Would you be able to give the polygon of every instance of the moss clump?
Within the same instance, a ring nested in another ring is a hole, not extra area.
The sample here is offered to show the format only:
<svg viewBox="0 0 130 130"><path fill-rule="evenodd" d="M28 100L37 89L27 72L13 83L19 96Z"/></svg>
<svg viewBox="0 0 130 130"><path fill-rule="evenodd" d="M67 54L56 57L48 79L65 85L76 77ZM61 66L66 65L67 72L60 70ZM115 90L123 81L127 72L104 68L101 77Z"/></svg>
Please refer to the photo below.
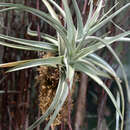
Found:
<svg viewBox="0 0 130 130"><path fill-rule="evenodd" d="M39 74L36 78L40 85L39 90L39 106L42 113L43 114L45 113L48 108L51 104L56 93L56 91L58 84L60 74L59 73L59 69L57 68L49 67L45 66L41 66L37 69L39 73ZM67 98L62 108L56 118L54 122L53 121L53 126L60 125L61 123L61 121L67 122L68 116L68 100ZM50 53L48 53L44 55L43 58L48 58L46 57L54 56ZM72 109L72 99L70 104L70 106L69 104L71 111ZM51 117L51 116L46 119L48 121Z"/></svg>

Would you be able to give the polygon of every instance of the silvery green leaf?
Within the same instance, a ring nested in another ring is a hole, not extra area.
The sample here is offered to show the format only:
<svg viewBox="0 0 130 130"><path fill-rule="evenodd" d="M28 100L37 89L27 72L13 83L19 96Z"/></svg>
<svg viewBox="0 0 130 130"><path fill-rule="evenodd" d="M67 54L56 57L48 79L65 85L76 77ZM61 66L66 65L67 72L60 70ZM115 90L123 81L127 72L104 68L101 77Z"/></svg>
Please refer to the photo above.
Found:
<svg viewBox="0 0 130 130"><path fill-rule="evenodd" d="M110 22L118 29L124 32L126 31L118 25L112 20Z"/></svg>
<svg viewBox="0 0 130 130"><path fill-rule="evenodd" d="M94 14L93 14L89 23L87 26L89 27L87 28L90 28L96 23L101 12L103 1L104 0L100 0L99 2L98 0L98 5L96 10L94 12Z"/></svg>
<svg viewBox="0 0 130 130"><path fill-rule="evenodd" d="M130 3L127 4L121 8L117 10L117 11L113 13L102 21L94 26L89 30L88 35L91 35L97 31L107 23L120 13L124 10L130 6Z"/></svg>
<svg viewBox="0 0 130 130"><path fill-rule="evenodd" d="M58 45L59 43L58 49L59 55L64 55L65 51L65 47L66 49L64 42L64 41L60 35L59 34L57 35L58 41Z"/></svg>
<svg viewBox="0 0 130 130"><path fill-rule="evenodd" d="M72 51L72 42L74 39L75 32L74 27L74 26L71 13L67 3L67 0L62 0L64 7L65 12L67 15L66 16L67 30L67 38L69 42L68 47L69 45L69 50Z"/></svg>
<svg viewBox="0 0 130 130"><path fill-rule="evenodd" d="M126 41L129 41L129 38L124 38L130 34L130 31L126 31L126 32L120 34L112 37L106 37L102 39L104 43L105 41L105 44L104 44L100 41L101 39L100 37L92 36L87 36L86 38L86 42L87 40L91 40L95 41L95 40L98 42L93 45L88 46L80 50L75 57L75 59L85 57L89 54L90 54L106 46L104 45L106 44L109 45L117 41L122 41L120 40L124 41L122 40Z"/></svg>
<svg viewBox="0 0 130 130"><path fill-rule="evenodd" d="M84 33L85 35L88 31L89 30L88 25L91 21L91 19L93 11L93 0L90 0L90 6L89 13L86 23L84 27Z"/></svg>
<svg viewBox="0 0 130 130"><path fill-rule="evenodd" d="M58 9L56 10L60 10L59 11L64 18L66 19L66 15L63 9L53 0L47 0L50 2Z"/></svg>
<svg viewBox="0 0 130 130"><path fill-rule="evenodd" d="M76 13L77 23L78 36L77 39L78 39L82 38L83 32L83 23L81 14L78 6L76 0L72 0L73 5Z"/></svg>
<svg viewBox="0 0 130 130"><path fill-rule="evenodd" d="M55 109L53 115L52 113L51 118L44 129L45 130L49 130L49 128L55 119L57 115L62 107L64 103L66 98L67 98L68 93L68 89L67 85L64 84L62 87L63 91L62 90L61 94L59 98L59 101Z"/></svg>
<svg viewBox="0 0 130 130"><path fill-rule="evenodd" d="M57 46L54 45L49 43L37 41L31 40L29 40L18 38L13 37L1 34L0 35L0 39L2 39L10 41L15 42L15 44L22 45L26 46L24 47L29 46L33 48L38 48L44 50L57 51Z"/></svg>
<svg viewBox="0 0 130 130"><path fill-rule="evenodd" d="M45 58L33 59L21 64L17 65L16 66L12 68L7 71L8 72L16 71L29 68L35 67L43 65L48 66L56 67L56 65L61 65L63 61L63 57L61 56L59 57L53 57Z"/></svg>
<svg viewBox="0 0 130 130"><path fill-rule="evenodd" d="M49 41L51 43L56 44L54 45L58 46L58 42L56 38L48 34L40 32L40 37L45 40ZM30 30L32 29L30 28L32 24L30 24L27 29L27 34L31 36L37 37L38 35L37 31Z"/></svg>
<svg viewBox="0 0 130 130"><path fill-rule="evenodd" d="M122 120L123 120L123 118L120 110L114 97L110 90L108 88L99 77L91 72L85 64L81 62L77 62L74 67L75 67L75 69L84 73L90 77L91 78L103 88L106 92L110 98L113 103L113 104L118 112Z"/></svg>
<svg viewBox="0 0 130 130"><path fill-rule="evenodd" d="M12 7L12 9L20 9L31 13L35 15L41 19L45 21L53 27L58 31L59 30L62 34L64 32L65 34L65 30L64 27L60 24L58 24L60 23L56 21L58 20L56 20L46 13L42 11L38 10L34 8L33 8L20 4L5 3L0 3L0 7ZM5 11L1 9L0 12L1 13L6 11L11 10L10 8L6 10Z"/></svg>
<svg viewBox="0 0 130 130"><path fill-rule="evenodd" d="M105 13L98 21L98 23L105 19L107 16L108 18L109 13L111 13L114 8L120 3L118 1L114 6Z"/></svg>
<svg viewBox="0 0 130 130"><path fill-rule="evenodd" d="M13 62L3 63L5 64L0 64L0 68L4 68L13 67L27 62L31 61L33 60L21 60L19 61Z"/></svg>
<svg viewBox="0 0 130 130"><path fill-rule="evenodd" d="M89 60L96 65L102 68L103 70L104 68L107 72L112 73L113 73L114 76L115 74L115 72L111 66L104 60L102 59L104 58L102 58L97 55L93 53L91 54L90 54L86 57L88 61ZM88 58L89 58L89 59L88 60Z"/></svg>
<svg viewBox="0 0 130 130"><path fill-rule="evenodd" d="M65 44L67 49L70 50L69 44L70 46L68 39L67 41L66 33L67 33L65 29L62 25L49 15L42 11L32 8L22 5L18 4L6 3L0 3L0 7L17 7L16 9L22 10L28 12L32 13L33 14L46 22L55 29L56 29L56 30L60 35L64 41ZM4 12L0 10L0 14L2 12Z"/></svg>
<svg viewBox="0 0 130 130"><path fill-rule="evenodd" d="M116 41L123 42L130 42L130 38L126 37L121 37L116 40ZM106 37L105 39L109 41L112 37Z"/></svg>
<svg viewBox="0 0 130 130"><path fill-rule="evenodd" d="M98 56L94 54L91 54L86 57L89 57L85 59L93 63L98 67L101 67L102 69L107 71L113 78L117 84L117 86L118 86L121 97L122 106L122 110L121 114L122 112L122 116L124 119L124 105L125 107L124 102L124 96L122 88L119 77L117 76L115 72L109 64L104 60ZM121 125L123 125L123 119L122 121Z"/></svg>
<svg viewBox="0 0 130 130"><path fill-rule="evenodd" d="M128 100L130 103L130 94L129 96L130 89L128 84L128 80L125 72L122 64L119 58L115 52L111 47L112 46L108 46L110 45L104 40L100 38L95 36L91 36L91 38L97 39L99 41L107 47L107 48L112 54L115 58L116 60L119 64L121 68L121 69L124 79L127 91ZM117 39L113 37L112 41L115 41ZM126 34L124 33L121 35L123 36ZM127 32L128 34L130 33L128 32Z"/></svg>
<svg viewBox="0 0 130 130"><path fill-rule="evenodd" d="M61 91L62 93L64 88L63 87L65 83L65 74L62 73L60 78L59 81L55 96L51 104L47 110L44 114L45 115L43 115L30 126L27 130L32 130L42 123L49 115L51 115L56 108L59 101L60 101L61 93Z"/></svg>
<svg viewBox="0 0 130 130"><path fill-rule="evenodd" d="M116 130L119 130L119 121L120 121L118 112L116 110ZM119 109L120 107L120 96L118 91L117 93L117 102Z"/></svg>
<svg viewBox="0 0 130 130"><path fill-rule="evenodd" d="M52 17L60 23L61 23L55 11L52 7L47 0L42 0L43 4L44 3Z"/></svg>
<svg viewBox="0 0 130 130"><path fill-rule="evenodd" d="M93 61L92 63L91 60L89 60L86 58L82 59L80 59L77 61L82 62L87 65L88 69L94 74L100 77L109 78L110 80L111 77L107 72L103 71L100 69L98 68L100 67L96 67L94 63L93 65Z"/></svg>
<svg viewBox="0 0 130 130"><path fill-rule="evenodd" d="M74 75L74 67L73 69L70 65L68 68L68 70L66 76L66 80L63 82L65 82L63 87L62 85L63 89L63 90L61 94L60 101L59 101L55 110L52 116L51 117L51 118L48 123L46 127L45 126L45 130L48 130L50 126L53 122L59 112L65 101L68 95L69 90L69 88L71 92L72 86Z"/></svg>
<svg viewBox="0 0 130 130"><path fill-rule="evenodd" d="M8 47L13 48L24 50L37 51L46 51L46 50L42 48L34 47L30 46L20 45L16 43L17 44L11 43L0 41L0 45Z"/></svg>

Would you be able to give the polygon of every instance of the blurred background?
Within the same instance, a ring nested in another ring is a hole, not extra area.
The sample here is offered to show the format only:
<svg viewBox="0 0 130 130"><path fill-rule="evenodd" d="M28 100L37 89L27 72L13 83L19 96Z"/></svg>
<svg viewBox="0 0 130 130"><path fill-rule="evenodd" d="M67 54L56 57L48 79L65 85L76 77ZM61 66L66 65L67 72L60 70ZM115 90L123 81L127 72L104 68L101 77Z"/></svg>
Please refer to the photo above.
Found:
<svg viewBox="0 0 130 130"><path fill-rule="evenodd" d="M5 74L6 69L0 69L0 130L26 130L30 124L40 117L41 113L38 104L39 106L38 94L39 96L39 86L36 81L36 77L38 74L36 67L31 69L29 69L11 73ZM80 80L76 82L75 89L73 96L73 104L74 104L72 112L72 126L74 130L115 130L115 109L110 100L107 96L104 90L86 76L84 74L80 74ZM1 13L0 16L0 33L15 37L36 40L40 40L39 38L31 37L27 34L27 26L32 22L31 30L37 30L40 28L40 32L47 32L48 34L55 35L55 31L49 26L45 23L34 16L25 12L17 11L9 11L11 12ZM29 51L23 51L5 47L0 46L0 63L4 63L12 61L35 58L39 57L40 54ZM104 33L110 31L110 35L115 35L123 31L116 28L114 24L115 23L125 30L130 30L130 8L129 8L113 19L114 23L107 24L108 25L95 35L100 35L100 33ZM130 85L130 43L114 43L113 46L124 65L128 78ZM0 2L20 3L34 8L37 8L43 11L47 12L47 10L40 0L0 0ZM122 79L122 75L119 67L112 56L106 49L96 52L105 59L117 72ZM106 11L112 7L117 1L119 4L113 11L113 12L124 5L130 2L129 0L104 0L105 5L104 10ZM89 11L88 0L77 0L79 6L82 13L83 18L84 22L87 18L87 16ZM127 101L127 97L126 98L125 119L125 123L124 130L130 130L130 105ZM104 81L115 95L116 97L116 84L109 80L104 79ZM62 124L54 129L58 130L66 130L69 128ZM35 129L37 130L43 130L46 122L40 126ZM68 0L70 5L71 10L73 11L71 0ZM61 0L56 0L58 4L62 6ZM98 6L96 4L97 0L94 0L94 6ZM75 15L73 13L74 20L76 23ZM124 93L126 93L125 86L124 88Z"/></svg>

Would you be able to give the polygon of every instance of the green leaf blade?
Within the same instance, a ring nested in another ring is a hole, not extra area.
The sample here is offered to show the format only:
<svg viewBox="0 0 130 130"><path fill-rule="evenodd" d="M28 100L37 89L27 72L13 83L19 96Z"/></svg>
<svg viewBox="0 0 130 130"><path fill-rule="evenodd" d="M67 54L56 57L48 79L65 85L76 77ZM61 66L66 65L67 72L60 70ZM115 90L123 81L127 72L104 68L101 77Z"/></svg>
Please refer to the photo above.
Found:
<svg viewBox="0 0 130 130"><path fill-rule="evenodd" d="M56 65L61 65L62 63L63 57L61 56L59 57L55 57L43 58L30 60L26 62L16 66L8 70L7 72L11 72L20 70L30 68L39 66L44 65L49 66L56 67Z"/></svg>
<svg viewBox="0 0 130 130"><path fill-rule="evenodd" d="M113 104L118 112L121 118L122 120L123 118L123 117L118 106L116 101L112 93L111 92L99 77L91 73L91 70L90 72L88 68L87 70L87 66L81 62L80 62L75 65L75 69L84 73L90 77L91 78L103 88L109 96L111 100L113 103Z"/></svg>

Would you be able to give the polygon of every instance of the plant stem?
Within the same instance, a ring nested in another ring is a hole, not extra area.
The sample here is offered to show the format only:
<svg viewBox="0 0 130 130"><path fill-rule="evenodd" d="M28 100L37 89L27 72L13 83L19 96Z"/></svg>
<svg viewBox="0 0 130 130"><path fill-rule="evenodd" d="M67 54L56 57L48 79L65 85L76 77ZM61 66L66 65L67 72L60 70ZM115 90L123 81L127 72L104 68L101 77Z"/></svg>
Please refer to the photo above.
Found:
<svg viewBox="0 0 130 130"><path fill-rule="evenodd" d="M78 99L77 104L77 108L75 118L75 127L74 125L75 129L74 127L75 130L80 130L83 124L85 112L86 110L86 95L88 83L88 77L84 74L82 74L81 77L80 86Z"/></svg>

